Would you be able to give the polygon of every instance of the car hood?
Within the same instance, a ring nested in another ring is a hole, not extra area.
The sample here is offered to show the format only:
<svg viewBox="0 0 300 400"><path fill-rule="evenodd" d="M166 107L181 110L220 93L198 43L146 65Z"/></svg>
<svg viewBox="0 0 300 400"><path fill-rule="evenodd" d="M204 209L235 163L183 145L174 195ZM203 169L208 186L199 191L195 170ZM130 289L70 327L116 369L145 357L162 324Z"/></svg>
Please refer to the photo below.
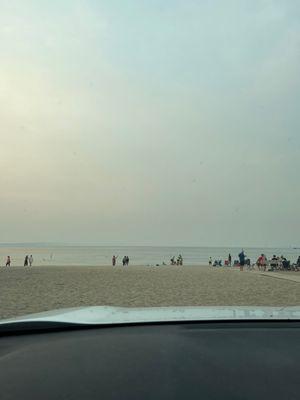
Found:
<svg viewBox="0 0 300 400"><path fill-rule="evenodd" d="M156 307L132 308L105 306L93 306L89 307L84 307L54 310L0 321L0 330L6 325L13 325L34 323L56 323L86 325L101 325L124 324L172 322L195 321L217 321L240 320L300 320L300 306L290 307Z"/></svg>

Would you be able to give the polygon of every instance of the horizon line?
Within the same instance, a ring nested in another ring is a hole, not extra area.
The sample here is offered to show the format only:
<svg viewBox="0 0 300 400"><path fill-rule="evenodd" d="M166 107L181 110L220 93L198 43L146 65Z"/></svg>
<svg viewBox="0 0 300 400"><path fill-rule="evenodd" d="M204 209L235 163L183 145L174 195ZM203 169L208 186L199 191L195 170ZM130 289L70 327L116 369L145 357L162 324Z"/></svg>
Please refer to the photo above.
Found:
<svg viewBox="0 0 300 400"><path fill-rule="evenodd" d="M32 241L28 242L0 242L1 247L5 246L10 247L8 246L35 245L44 245L73 247L74 246L99 247L167 247L176 248L180 247L185 248L242 248L240 249L246 248L250 249L261 248L268 248L272 249L279 248L285 249L289 248L294 249L300 249L300 246L294 245L285 246L283 245L278 246L274 245L261 246L253 245L242 245L244 246L236 245L185 245L180 245L158 244L160 245L152 244L99 244L95 242L57 242L45 241L35 242Z"/></svg>

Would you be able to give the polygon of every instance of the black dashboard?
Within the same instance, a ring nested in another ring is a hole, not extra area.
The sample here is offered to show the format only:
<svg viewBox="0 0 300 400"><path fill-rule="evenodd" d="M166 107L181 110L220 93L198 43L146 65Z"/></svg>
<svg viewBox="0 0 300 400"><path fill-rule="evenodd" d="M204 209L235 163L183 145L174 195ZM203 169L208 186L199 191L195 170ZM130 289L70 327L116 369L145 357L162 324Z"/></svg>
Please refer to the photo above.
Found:
<svg viewBox="0 0 300 400"><path fill-rule="evenodd" d="M238 322L207 322L152 324L101 327L90 329L70 329L61 331L3 335L0 339L0 396L2 400L28 399L32 400L63 399L81 400L98 399L227 399L261 399L284 400L300 398L300 321L264 321Z"/></svg>

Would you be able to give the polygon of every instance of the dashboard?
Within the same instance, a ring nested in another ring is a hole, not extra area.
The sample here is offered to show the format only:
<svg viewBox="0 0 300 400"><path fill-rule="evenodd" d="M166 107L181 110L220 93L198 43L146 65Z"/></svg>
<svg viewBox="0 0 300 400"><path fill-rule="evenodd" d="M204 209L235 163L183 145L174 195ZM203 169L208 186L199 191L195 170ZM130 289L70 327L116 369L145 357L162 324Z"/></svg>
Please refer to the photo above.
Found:
<svg viewBox="0 0 300 400"><path fill-rule="evenodd" d="M2 400L27 399L33 400L50 399L140 399L273 399L300 399L300 321L270 321L216 322L205 322L123 325L74 329L60 329L53 331L28 332L24 334L3 334L0 338L0 388Z"/></svg>

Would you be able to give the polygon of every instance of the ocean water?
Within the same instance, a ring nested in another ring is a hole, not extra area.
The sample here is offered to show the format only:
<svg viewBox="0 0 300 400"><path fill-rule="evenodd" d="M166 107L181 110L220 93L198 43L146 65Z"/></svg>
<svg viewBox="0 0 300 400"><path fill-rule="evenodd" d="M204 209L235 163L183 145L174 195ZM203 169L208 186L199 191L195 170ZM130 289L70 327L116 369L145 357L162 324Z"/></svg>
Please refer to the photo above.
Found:
<svg viewBox="0 0 300 400"><path fill-rule="evenodd" d="M34 265L90 266L99 265L111 265L111 260L113 255L118 256L117 263L119 266L124 255L128 255L130 259L130 265L155 265L165 263L170 265L170 258L182 254L184 265L207 265L210 256L212 260L219 259L224 261L230 252L232 256L232 260L238 259L238 255L242 248L224 247L182 247L126 246L92 246L32 244L0 244L0 266L5 265L6 257L11 256L12 266L22 266L26 255L33 255L34 261ZM283 255L292 262L295 262L300 254L300 249L288 248L243 248L248 258L254 263L262 252L269 258L274 254L279 255Z"/></svg>

